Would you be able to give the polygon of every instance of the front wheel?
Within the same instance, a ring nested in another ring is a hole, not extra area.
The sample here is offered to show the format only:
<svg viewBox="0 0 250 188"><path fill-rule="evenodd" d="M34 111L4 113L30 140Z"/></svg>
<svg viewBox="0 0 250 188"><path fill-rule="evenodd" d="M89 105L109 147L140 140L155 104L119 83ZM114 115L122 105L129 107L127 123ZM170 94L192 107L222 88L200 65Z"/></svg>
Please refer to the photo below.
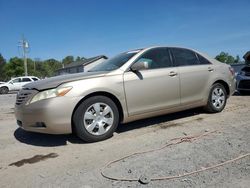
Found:
<svg viewBox="0 0 250 188"><path fill-rule="evenodd" d="M219 83L217 83L213 85L210 91L209 97L207 103L206 107L205 105L205 110L211 113L221 112L225 107L227 100L227 94L225 89L223 85Z"/></svg>
<svg viewBox="0 0 250 188"><path fill-rule="evenodd" d="M95 142L99 141L104 140L112 136L118 125L119 121L119 113L116 105L110 98L103 96L96 96L89 98L82 102L78 107L75 112L73 116L74 127L77 135L83 140L87 142Z"/></svg>
<svg viewBox="0 0 250 188"><path fill-rule="evenodd" d="M9 91L8 87L1 87L0 90L0 94L7 94Z"/></svg>

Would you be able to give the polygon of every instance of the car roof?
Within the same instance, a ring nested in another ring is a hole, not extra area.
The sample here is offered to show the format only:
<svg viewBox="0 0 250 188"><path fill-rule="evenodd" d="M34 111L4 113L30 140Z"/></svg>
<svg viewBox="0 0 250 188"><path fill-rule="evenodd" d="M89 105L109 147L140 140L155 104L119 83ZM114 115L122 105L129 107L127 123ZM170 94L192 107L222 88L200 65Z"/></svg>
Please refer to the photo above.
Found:
<svg viewBox="0 0 250 188"><path fill-rule="evenodd" d="M24 78L38 78L35 76L19 76L21 77L15 77L11 79Z"/></svg>

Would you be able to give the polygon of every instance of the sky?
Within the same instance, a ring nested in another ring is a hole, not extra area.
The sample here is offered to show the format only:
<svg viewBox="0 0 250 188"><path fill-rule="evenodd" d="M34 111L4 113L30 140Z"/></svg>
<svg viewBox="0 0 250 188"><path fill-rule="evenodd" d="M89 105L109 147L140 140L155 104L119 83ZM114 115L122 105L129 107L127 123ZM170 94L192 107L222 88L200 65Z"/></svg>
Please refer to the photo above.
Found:
<svg viewBox="0 0 250 188"><path fill-rule="evenodd" d="M199 0L174 0L170 1L164 0L0 0L0 53L7 59L16 56L21 57L20 49L18 49L18 44L23 34L29 42L30 46L30 50L28 54L29 58L39 58L43 60L53 58L60 60L69 55L85 57L91 57L99 55L106 55L110 57L127 50L159 45L166 46L179 46L193 48L197 50L208 54L213 57L223 51L242 57L246 51L250 50L250 0L211 0L207 1Z"/></svg>

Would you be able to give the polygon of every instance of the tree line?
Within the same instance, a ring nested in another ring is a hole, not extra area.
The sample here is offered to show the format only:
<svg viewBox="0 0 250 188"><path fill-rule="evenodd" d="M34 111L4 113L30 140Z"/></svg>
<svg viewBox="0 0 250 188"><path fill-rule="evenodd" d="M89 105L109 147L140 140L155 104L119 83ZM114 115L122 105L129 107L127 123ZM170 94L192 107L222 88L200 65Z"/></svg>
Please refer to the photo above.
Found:
<svg viewBox="0 0 250 188"><path fill-rule="evenodd" d="M40 78L42 78L54 76L55 71L58 69L62 68L66 65L71 63L75 61L79 61L87 58L77 56L75 59L74 56L67 56L61 61L59 61L53 58L41 61L42 60L36 60L28 58L27 61L27 66L29 75L36 76ZM17 57L9 58L8 63L0 53L0 81L6 81L14 77L16 77L24 75L24 66L23 59ZM240 57L238 55L235 57L227 53L223 52L222 52L216 56L215 59L224 63L230 64L237 63L241 63Z"/></svg>
<svg viewBox="0 0 250 188"><path fill-rule="evenodd" d="M59 61L53 58L45 60L33 59L28 58L27 60L27 64L28 74L34 76L36 76L40 78L44 78L54 76L56 70L62 68L67 65L75 61L79 61L87 58L77 56L76 58L73 56L67 56L61 61ZM0 81L6 81L14 77L23 76L24 74L24 62L22 58L16 57L10 58L7 62L4 58L0 52Z"/></svg>

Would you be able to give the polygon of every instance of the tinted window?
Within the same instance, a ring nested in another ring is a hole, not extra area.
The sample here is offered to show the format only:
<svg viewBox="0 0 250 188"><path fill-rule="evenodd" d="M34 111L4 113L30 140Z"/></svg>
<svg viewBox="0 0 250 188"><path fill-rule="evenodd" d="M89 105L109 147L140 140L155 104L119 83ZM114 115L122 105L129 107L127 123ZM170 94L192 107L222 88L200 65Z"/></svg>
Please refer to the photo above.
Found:
<svg viewBox="0 0 250 188"><path fill-rule="evenodd" d="M207 59L198 54L197 55L199 59L199 63L202 64L211 64Z"/></svg>
<svg viewBox="0 0 250 188"><path fill-rule="evenodd" d="M30 78L22 78L22 82L30 82L31 81Z"/></svg>
<svg viewBox="0 0 250 188"><path fill-rule="evenodd" d="M39 80L38 79L33 77L32 79L35 81Z"/></svg>
<svg viewBox="0 0 250 188"><path fill-rule="evenodd" d="M147 61L149 64L149 69L154 69L158 68L171 67L172 65L172 64L169 53L168 49L164 48L155 48L157 49L152 49L148 51L141 56L137 62L142 61Z"/></svg>
<svg viewBox="0 0 250 188"><path fill-rule="evenodd" d="M182 66L195 65L199 64L199 62L195 53L190 50L184 49L175 48L171 49L171 50L175 60L175 62L178 66Z"/></svg>

